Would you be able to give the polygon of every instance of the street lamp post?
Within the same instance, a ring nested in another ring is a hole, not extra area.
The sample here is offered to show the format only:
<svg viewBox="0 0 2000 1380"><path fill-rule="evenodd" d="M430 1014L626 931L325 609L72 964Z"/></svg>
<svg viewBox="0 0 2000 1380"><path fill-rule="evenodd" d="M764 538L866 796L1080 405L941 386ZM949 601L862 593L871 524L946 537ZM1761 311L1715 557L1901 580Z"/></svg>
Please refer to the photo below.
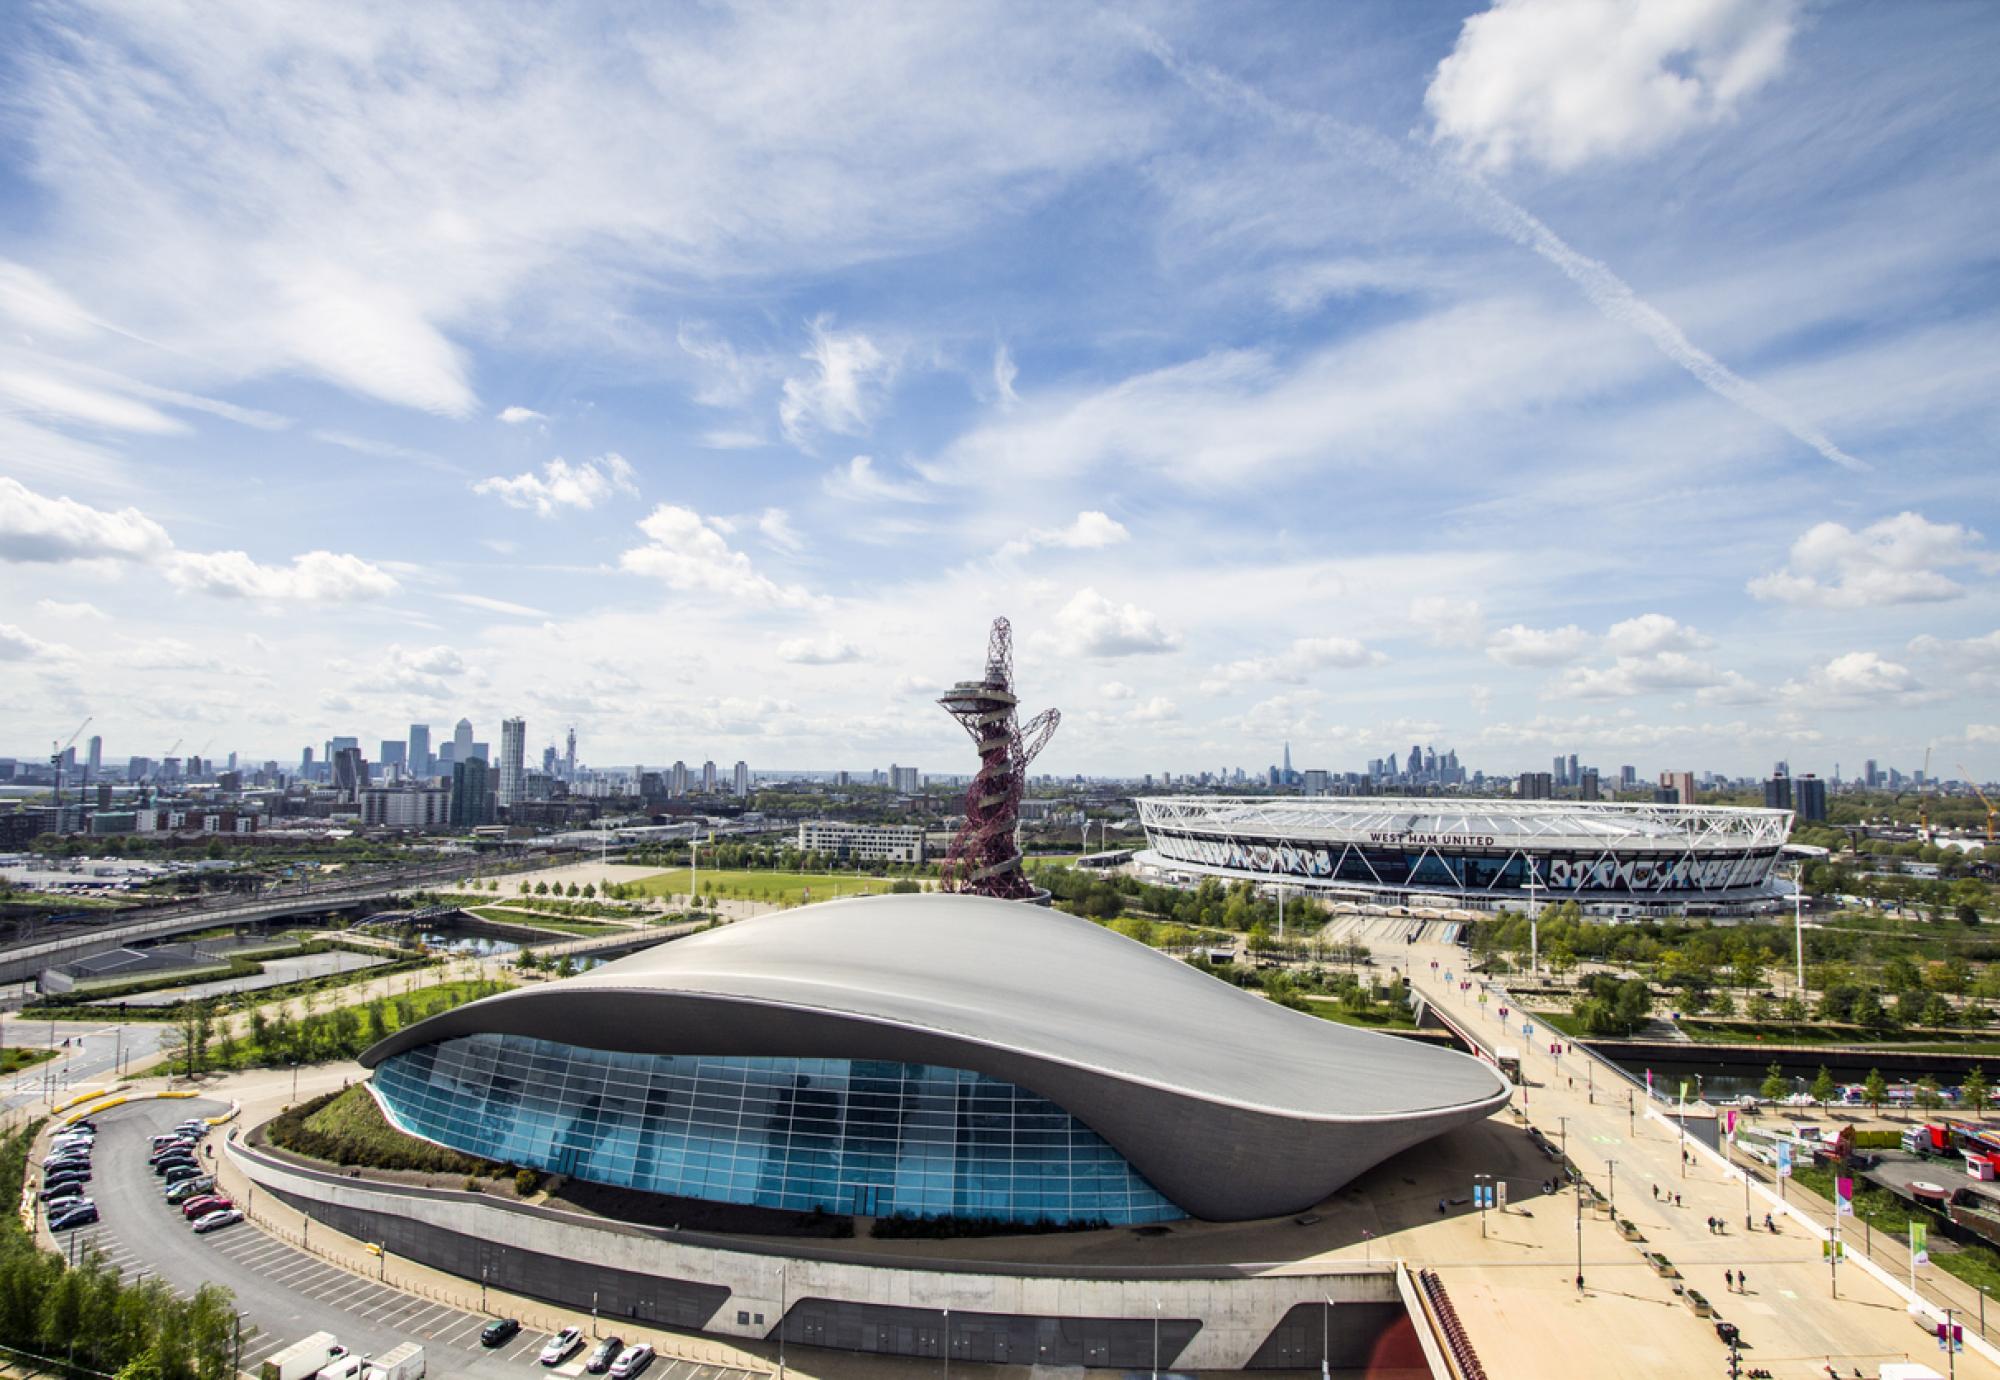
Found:
<svg viewBox="0 0 2000 1380"><path fill-rule="evenodd" d="M1329 1296L1324 1296L1323 1331L1322 1380L1330 1380L1330 1315L1334 1304Z"/></svg>
<svg viewBox="0 0 2000 1380"><path fill-rule="evenodd" d="M1559 1134L1561 1138L1561 1148L1565 1164L1568 1163L1566 1144L1566 1130L1568 1117L1564 1114L1557 1117L1559 1124Z"/></svg>
<svg viewBox="0 0 2000 1380"><path fill-rule="evenodd" d="M786 1375L786 1364L785 1341L787 1304L787 1291L786 1262L780 1261L779 1265L780 1287L780 1306L778 1322L779 1344L779 1372L780 1380Z"/></svg>
<svg viewBox="0 0 2000 1380"><path fill-rule="evenodd" d="M1476 1196L1479 1204L1482 1239L1487 1237L1486 1208L1487 1198L1484 1192L1479 1191L1479 1185L1483 1180L1490 1188L1494 1181L1493 1176L1489 1174L1473 1174L1475 1184Z"/></svg>
<svg viewBox="0 0 2000 1380"><path fill-rule="evenodd" d="M1607 1163L1608 1185L1608 1200L1610 1213L1614 1223L1616 1222L1615 1199L1615 1171L1616 1163L1615 1159L1609 1159Z"/></svg>
<svg viewBox="0 0 2000 1380"><path fill-rule="evenodd" d="M1152 1380L1158 1380L1159 1364L1159 1335L1161 1306L1160 1302L1156 1297L1155 1301L1155 1317L1153 1327L1153 1339Z"/></svg>
<svg viewBox="0 0 2000 1380"><path fill-rule="evenodd" d="M1571 1168L1573 1192L1575 1199L1575 1234L1577 1267L1576 1287L1580 1296L1584 1291L1584 1281L1582 1247L1582 1222L1581 1211L1584 1192L1584 1182L1582 1176Z"/></svg>
<svg viewBox="0 0 2000 1380"><path fill-rule="evenodd" d="M942 1310L944 1325L944 1377L948 1380L951 1349L951 1333L948 1307Z"/></svg>

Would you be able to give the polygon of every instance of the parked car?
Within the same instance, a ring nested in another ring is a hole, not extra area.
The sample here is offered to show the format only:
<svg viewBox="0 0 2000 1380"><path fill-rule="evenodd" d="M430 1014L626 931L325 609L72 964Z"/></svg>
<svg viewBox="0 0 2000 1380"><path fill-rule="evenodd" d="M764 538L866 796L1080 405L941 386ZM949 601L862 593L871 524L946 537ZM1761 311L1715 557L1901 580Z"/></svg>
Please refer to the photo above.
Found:
<svg viewBox="0 0 2000 1380"><path fill-rule="evenodd" d="M69 1168L87 1169L91 1167L91 1157L87 1155L74 1155L67 1154L48 1157L43 1162L42 1167L45 1174Z"/></svg>
<svg viewBox="0 0 2000 1380"><path fill-rule="evenodd" d="M60 1215L52 1216L49 1225L51 1232L63 1231L94 1223L99 1220L98 1210L93 1203L86 1199L70 1205L62 1210Z"/></svg>
<svg viewBox="0 0 2000 1380"><path fill-rule="evenodd" d="M179 1183L203 1177L203 1171L197 1165L175 1165L167 1170L163 1177L166 1186L170 1188Z"/></svg>
<svg viewBox="0 0 2000 1380"><path fill-rule="evenodd" d="M193 1231L198 1234L204 1234L242 1222L245 1218L242 1212L232 1207L211 1212L193 1222Z"/></svg>
<svg viewBox="0 0 2000 1380"><path fill-rule="evenodd" d="M198 1178L180 1180L168 1186L165 1193L165 1200L169 1205L182 1204L189 1200L214 1193L215 1183L211 1176L203 1176Z"/></svg>
<svg viewBox="0 0 2000 1380"><path fill-rule="evenodd" d="M480 1339L483 1346L490 1348L500 1346L518 1334L522 1326L517 1318L497 1318L486 1325L480 1333Z"/></svg>
<svg viewBox="0 0 2000 1380"><path fill-rule="evenodd" d="M86 1183L92 1178L91 1172L86 1168L68 1168L44 1175L43 1188L54 1187L69 1183Z"/></svg>
<svg viewBox="0 0 2000 1380"><path fill-rule="evenodd" d="M650 1343L639 1343L626 1349L611 1366L609 1373L611 1380L633 1380L647 1369L654 1358L655 1350Z"/></svg>
<svg viewBox="0 0 2000 1380"><path fill-rule="evenodd" d="M171 1158L157 1163L153 1166L154 1175L164 1177L171 1169L182 1168L198 1171L200 1166L198 1161L191 1156Z"/></svg>
<svg viewBox="0 0 2000 1380"><path fill-rule="evenodd" d="M80 1183L71 1183L43 1190L40 1196L42 1201L53 1211L58 1207L81 1199L84 1195L84 1186Z"/></svg>
<svg viewBox="0 0 2000 1380"><path fill-rule="evenodd" d="M592 1350L585 1363L585 1371L594 1374L602 1374L606 1372L622 1352L625 1346L621 1337L613 1335L607 1337Z"/></svg>
<svg viewBox="0 0 2000 1380"><path fill-rule="evenodd" d="M578 1327L566 1327L549 1338L539 1356L539 1363L544 1366L558 1366L582 1345L583 1335Z"/></svg>
<svg viewBox="0 0 2000 1380"><path fill-rule="evenodd" d="M212 1193L188 1198L180 1207L184 1218L190 1222L197 1220L210 1212L233 1208L233 1202L226 1197Z"/></svg>

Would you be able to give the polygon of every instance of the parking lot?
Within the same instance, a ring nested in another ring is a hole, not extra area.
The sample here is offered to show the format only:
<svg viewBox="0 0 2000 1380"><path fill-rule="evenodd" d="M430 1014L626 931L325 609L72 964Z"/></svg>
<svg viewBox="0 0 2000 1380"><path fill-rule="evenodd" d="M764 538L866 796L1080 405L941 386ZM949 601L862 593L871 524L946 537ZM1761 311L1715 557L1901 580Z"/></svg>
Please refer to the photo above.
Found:
<svg viewBox="0 0 2000 1380"><path fill-rule="evenodd" d="M176 1101L134 1103L100 1115L90 1194L100 1208L101 1222L60 1239L65 1253L96 1249L124 1277L158 1276L184 1294L209 1281L232 1290L243 1318L242 1369L253 1372L261 1360L311 1332L327 1330L352 1351L378 1355L407 1340L424 1344L431 1376L582 1375L591 1332L588 1316L574 1320L586 1333L586 1346L563 1365L545 1370L536 1361L546 1335L526 1328L501 1348L481 1347L478 1332L490 1318L386 1287L266 1235L248 1221L202 1237L191 1232L176 1207L165 1204L159 1182L147 1164L150 1138L190 1115L211 1115L223 1110L217 1103ZM645 1374L652 1380L757 1380L757 1372L661 1356Z"/></svg>

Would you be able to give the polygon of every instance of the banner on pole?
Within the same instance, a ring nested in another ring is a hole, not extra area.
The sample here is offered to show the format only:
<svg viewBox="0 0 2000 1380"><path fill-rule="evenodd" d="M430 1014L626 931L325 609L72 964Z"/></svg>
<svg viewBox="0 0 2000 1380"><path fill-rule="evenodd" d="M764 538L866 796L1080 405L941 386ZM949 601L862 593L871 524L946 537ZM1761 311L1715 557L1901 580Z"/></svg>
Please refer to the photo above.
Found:
<svg viewBox="0 0 2000 1380"><path fill-rule="evenodd" d="M1846 1256L1846 1243L1831 1240L1821 1241L1822 1249L1822 1258L1830 1260L1844 1260Z"/></svg>
<svg viewBox="0 0 2000 1380"><path fill-rule="evenodd" d="M1779 1142L1776 1148L1776 1174L1780 1177L1791 1177L1793 1168L1792 1149L1789 1143Z"/></svg>
<svg viewBox="0 0 2000 1380"><path fill-rule="evenodd" d="M1496 1205L1498 1210L1504 1212L1507 1204L1507 1186L1505 1181L1501 1180L1496 1183Z"/></svg>
<svg viewBox="0 0 2000 1380"><path fill-rule="evenodd" d="M1737 1112L1729 1109L1726 1113L1726 1128L1725 1133L1730 1140L1735 1141L1737 1128Z"/></svg>
<svg viewBox="0 0 2000 1380"><path fill-rule="evenodd" d="M1913 1220L1909 1225L1909 1247L1913 1265L1924 1265L1930 1263L1927 1248L1927 1224Z"/></svg>
<svg viewBox="0 0 2000 1380"><path fill-rule="evenodd" d="M1837 1216L1853 1215L1853 1204L1853 1179L1849 1177L1836 1178L1835 1211Z"/></svg>
<svg viewBox="0 0 2000 1380"><path fill-rule="evenodd" d="M1681 1079L1679 1087L1679 1100L1684 1107L1688 1097L1688 1093L1690 1085L1690 1080L1686 1079Z"/></svg>

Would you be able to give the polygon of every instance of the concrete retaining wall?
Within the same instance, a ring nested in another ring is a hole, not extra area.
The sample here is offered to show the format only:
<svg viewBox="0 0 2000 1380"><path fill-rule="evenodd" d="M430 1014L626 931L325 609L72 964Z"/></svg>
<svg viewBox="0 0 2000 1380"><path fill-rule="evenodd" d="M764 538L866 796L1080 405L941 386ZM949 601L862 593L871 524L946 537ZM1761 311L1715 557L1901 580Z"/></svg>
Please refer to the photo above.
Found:
<svg viewBox="0 0 2000 1380"><path fill-rule="evenodd" d="M1047 1267L926 1269L813 1258L813 1243L799 1242L795 1256L690 1243L676 1234L453 1190L412 1188L303 1169L231 1140L225 1151L245 1177L298 1210L348 1234L385 1241L397 1254L475 1281L490 1272L493 1284L583 1309L597 1299L607 1316L622 1315L729 1337L787 1341L891 1354L951 1356L967 1360L1140 1367L1150 1364L1157 1321L1161 1364L1216 1370L1317 1364L1325 1333L1335 1368L1362 1366L1379 1337L1406 1316L1391 1262L1369 1265L1080 1269L1070 1276ZM1314 1306L1310 1327L1286 1319L1301 1303Z"/></svg>

